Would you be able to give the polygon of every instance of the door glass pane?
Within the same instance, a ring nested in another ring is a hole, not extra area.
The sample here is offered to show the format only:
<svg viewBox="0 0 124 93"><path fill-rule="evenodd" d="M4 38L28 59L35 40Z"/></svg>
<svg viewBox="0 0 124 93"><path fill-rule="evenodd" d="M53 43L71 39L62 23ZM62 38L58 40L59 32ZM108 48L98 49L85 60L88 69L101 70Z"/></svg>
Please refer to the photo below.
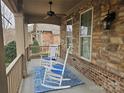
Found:
<svg viewBox="0 0 124 93"><path fill-rule="evenodd" d="M90 59L90 52L91 54L90 47L90 37L81 37L81 56L86 57L84 58Z"/></svg>
<svg viewBox="0 0 124 93"><path fill-rule="evenodd" d="M72 37L67 37L67 48L70 46L72 46Z"/></svg>
<svg viewBox="0 0 124 93"><path fill-rule="evenodd" d="M66 31L67 41L67 48L70 46L71 47L70 52L71 54L72 50L72 20L68 20L70 21L67 21Z"/></svg>
<svg viewBox="0 0 124 93"><path fill-rule="evenodd" d="M68 20L70 21L67 21L67 36L71 36L72 34L72 20Z"/></svg>

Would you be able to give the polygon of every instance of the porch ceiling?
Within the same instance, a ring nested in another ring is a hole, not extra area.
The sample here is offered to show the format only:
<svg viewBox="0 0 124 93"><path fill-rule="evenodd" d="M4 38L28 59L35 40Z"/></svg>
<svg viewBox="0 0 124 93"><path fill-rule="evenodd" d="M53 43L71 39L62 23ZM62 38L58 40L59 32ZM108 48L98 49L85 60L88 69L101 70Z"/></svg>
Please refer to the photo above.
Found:
<svg viewBox="0 0 124 93"><path fill-rule="evenodd" d="M25 14L32 15L46 15L46 14L49 9L49 3L48 5L49 0L23 0L24 5L24 9L23 9ZM53 1L52 10L55 11L56 14L64 14L70 9L82 0L51 0Z"/></svg>
<svg viewBox="0 0 124 93"><path fill-rule="evenodd" d="M50 17L50 18L46 20L42 19L46 16L47 16L47 11L49 11L49 3L48 5L49 0L23 0L23 5L24 3L23 7L23 11L27 19L28 23L41 23L39 22L46 23L55 24L60 25L61 21L61 20L60 18L67 13L67 12L81 1L83 0L51 0L53 1L52 10L53 11L56 13L59 18L59 19L56 17Z"/></svg>

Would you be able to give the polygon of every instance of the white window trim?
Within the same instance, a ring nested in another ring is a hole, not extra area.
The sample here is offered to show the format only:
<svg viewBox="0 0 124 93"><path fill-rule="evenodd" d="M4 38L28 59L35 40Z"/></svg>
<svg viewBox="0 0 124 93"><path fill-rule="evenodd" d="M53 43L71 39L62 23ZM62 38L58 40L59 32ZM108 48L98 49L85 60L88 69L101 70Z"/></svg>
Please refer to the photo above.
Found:
<svg viewBox="0 0 124 93"><path fill-rule="evenodd" d="M67 48L67 39L68 37L72 37L72 41L71 39L72 43L72 48L73 48L73 22L73 17L72 17L67 20L66 21L66 50ZM72 34L71 32L72 35L71 36L67 36L67 23L68 21L72 21ZM72 52L68 52L71 54L72 54L73 51L73 49L72 50Z"/></svg>
<svg viewBox="0 0 124 93"><path fill-rule="evenodd" d="M80 19L79 23L80 21L79 25L80 23L79 30L79 51L78 49L79 53L81 59L82 57L82 59L87 61L90 62L91 62L92 58L92 39L93 25L93 12L94 10L92 6L91 8L90 8L85 11L81 13L80 14ZM83 36L80 36L80 32L81 28L80 29L81 23L81 15L89 11L92 10L92 16L91 29L91 35L84 36L86 35ZM80 42L81 41L80 38L83 37L90 37L91 38L90 43L90 53L91 51L90 55L90 59L84 58L86 57L81 56L81 52L80 49L81 51L80 46L81 45Z"/></svg>

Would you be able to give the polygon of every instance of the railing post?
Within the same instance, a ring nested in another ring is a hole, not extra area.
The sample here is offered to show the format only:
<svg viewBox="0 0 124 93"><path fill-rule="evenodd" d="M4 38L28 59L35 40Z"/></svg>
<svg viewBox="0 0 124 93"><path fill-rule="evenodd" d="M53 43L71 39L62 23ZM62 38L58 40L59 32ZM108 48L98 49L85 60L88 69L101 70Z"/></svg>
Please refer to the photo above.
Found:
<svg viewBox="0 0 124 93"><path fill-rule="evenodd" d="M30 61L30 44L29 47L27 49L27 60Z"/></svg>
<svg viewBox="0 0 124 93"><path fill-rule="evenodd" d="M26 59L25 55L22 55L22 74L24 79L27 75L27 70L26 63Z"/></svg>
<svg viewBox="0 0 124 93"><path fill-rule="evenodd" d="M6 67L5 69L4 56L4 49L3 36L2 22L1 11L1 7L0 10L0 93L8 93L7 80L6 73L6 69L5 71ZM0 8L1 6L1 1L0 3Z"/></svg>
<svg viewBox="0 0 124 93"><path fill-rule="evenodd" d="M30 61L31 53L31 45L29 45L28 50L28 61Z"/></svg>

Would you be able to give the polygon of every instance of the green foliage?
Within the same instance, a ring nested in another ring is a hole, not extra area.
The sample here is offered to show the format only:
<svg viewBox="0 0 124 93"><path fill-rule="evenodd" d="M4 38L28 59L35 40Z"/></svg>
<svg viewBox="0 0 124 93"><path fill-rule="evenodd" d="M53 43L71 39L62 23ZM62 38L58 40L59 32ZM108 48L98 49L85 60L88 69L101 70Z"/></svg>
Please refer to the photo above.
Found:
<svg viewBox="0 0 124 93"><path fill-rule="evenodd" d="M38 42L35 38L33 41L32 53L38 53L40 49Z"/></svg>
<svg viewBox="0 0 124 93"><path fill-rule="evenodd" d="M9 43L5 46L4 45L5 51L5 63L11 63L16 57L16 43L17 42L13 41Z"/></svg>

